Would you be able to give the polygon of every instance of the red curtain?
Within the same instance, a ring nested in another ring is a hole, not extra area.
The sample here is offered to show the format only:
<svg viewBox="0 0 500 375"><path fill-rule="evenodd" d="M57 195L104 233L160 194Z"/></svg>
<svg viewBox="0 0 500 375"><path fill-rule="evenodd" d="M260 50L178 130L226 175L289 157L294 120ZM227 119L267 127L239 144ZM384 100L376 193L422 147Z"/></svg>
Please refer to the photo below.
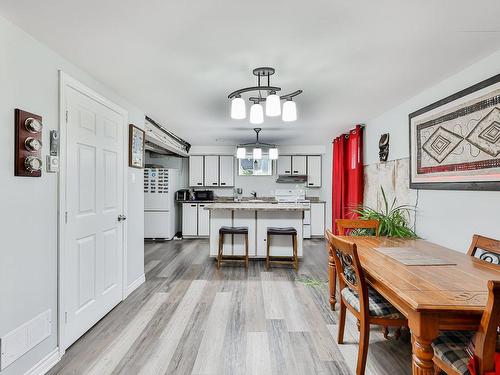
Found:
<svg viewBox="0 0 500 375"><path fill-rule="evenodd" d="M355 207L363 203L364 176L363 171L363 127L357 124L356 128L334 139L333 144L332 194L332 225L336 234L338 229L335 226L335 220L342 218L352 218L356 216L350 211Z"/></svg>

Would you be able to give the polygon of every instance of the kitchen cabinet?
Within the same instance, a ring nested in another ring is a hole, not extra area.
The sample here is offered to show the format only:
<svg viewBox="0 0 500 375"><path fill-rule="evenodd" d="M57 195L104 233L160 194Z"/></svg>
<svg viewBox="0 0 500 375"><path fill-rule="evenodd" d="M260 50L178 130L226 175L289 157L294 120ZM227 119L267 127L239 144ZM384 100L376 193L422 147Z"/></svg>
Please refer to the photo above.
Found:
<svg viewBox="0 0 500 375"><path fill-rule="evenodd" d="M280 175L291 175L292 171L292 156L287 155L283 155L278 157L277 170L277 174Z"/></svg>
<svg viewBox="0 0 500 375"><path fill-rule="evenodd" d="M215 186L219 186L219 156L215 155L205 155L204 158L204 186L211 187Z"/></svg>
<svg viewBox="0 0 500 375"><path fill-rule="evenodd" d="M307 171L306 170L306 163L307 157L303 155L293 155L292 158L292 175L306 175Z"/></svg>
<svg viewBox="0 0 500 375"><path fill-rule="evenodd" d="M307 187L321 187L322 178L321 161L321 156L318 155L314 156L307 156Z"/></svg>
<svg viewBox="0 0 500 375"><path fill-rule="evenodd" d="M204 182L204 156L194 155L189 157L189 185L192 187L199 187L203 186Z"/></svg>
<svg viewBox="0 0 500 375"><path fill-rule="evenodd" d="M206 204L200 203L197 204L198 208L197 227L197 235L200 236L206 236L208 237L210 233L209 220L210 222L210 213L209 211L204 209L205 205Z"/></svg>
<svg viewBox="0 0 500 375"><path fill-rule="evenodd" d="M219 158L219 186L224 187L234 187L234 157L231 155L221 155Z"/></svg>
<svg viewBox="0 0 500 375"><path fill-rule="evenodd" d="M198 204L194 203L182 203L182 232L183 236L198 236Z"/></svg>
<svg viewBox="0 0 500 375"><path fill-rule="evenodd" d="M310 231L311 236L315 236L322 237L324 236L325 228L325 203L321 202L322 203L311 203L310 218Z"/></svg>

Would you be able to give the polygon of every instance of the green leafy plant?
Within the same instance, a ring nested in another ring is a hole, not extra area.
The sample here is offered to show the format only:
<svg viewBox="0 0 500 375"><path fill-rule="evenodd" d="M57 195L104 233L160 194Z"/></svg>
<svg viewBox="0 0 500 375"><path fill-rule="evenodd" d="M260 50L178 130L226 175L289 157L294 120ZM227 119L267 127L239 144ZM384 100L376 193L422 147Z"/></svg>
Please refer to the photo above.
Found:
<svg viewBox="0 0 500 375"><path fill-rule="evenodd" d="M328 281L329 280L323 281L325 280L316 279L307 275L299 275L301 276L296 279L296 281L300 282L309 287L315 288L322 289L327 285Z"/></svg>
<svg viewBox="0 0 500 375"><path fill-rule="evenodd" d="M359 219L370 220L376 220L380 221L379 234L383 236L405 238L418 238L417 234L411 228L409 223L411 214L415 212L416 207L409 205L396 205L396 198L394 198L390 207L384 190L381 186L381 190L383 199L383 205L382 209L378 211L368 206L361 205L351 211L358 215ZM353 235L373 235L369 229L357 229L350 233Z"/></svg>

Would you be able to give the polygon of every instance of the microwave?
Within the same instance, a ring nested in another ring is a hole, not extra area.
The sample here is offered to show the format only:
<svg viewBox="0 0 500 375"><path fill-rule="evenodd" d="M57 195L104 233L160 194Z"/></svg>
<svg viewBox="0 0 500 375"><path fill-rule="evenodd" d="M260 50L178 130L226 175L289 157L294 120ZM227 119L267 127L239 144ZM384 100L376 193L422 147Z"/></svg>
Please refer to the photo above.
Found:
<svg viewBox="0 0 500 375"><path fill-rule="evenodd" d="M210 201L214 200L214 192L211 190L196 190L198 191L194 191L194 200L201 201Z"/></svg>

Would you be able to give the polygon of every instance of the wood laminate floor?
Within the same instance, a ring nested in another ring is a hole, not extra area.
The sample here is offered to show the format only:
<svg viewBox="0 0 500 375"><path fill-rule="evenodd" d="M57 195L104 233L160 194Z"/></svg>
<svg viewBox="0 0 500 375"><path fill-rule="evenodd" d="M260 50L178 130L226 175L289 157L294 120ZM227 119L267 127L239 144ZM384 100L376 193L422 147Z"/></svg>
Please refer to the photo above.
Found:
<svg viewBox="0 0 500 375"><path fill-rule="evenodd" d="M217 271L213 260L208 258L208 240L199 239L145 244L146 282L114 309L68 349L65 355L48 374L189 374L196 375L225 374L229 375L302 374L354 374L356 365L358 333L353 316L348 313L344 345L336 345L337 313L330 311L328 300L327 273L327 257L324 240L304 240L304 257L298 273L289 268L273 268L267 272L262 261L252 261L248 271L238 266L226 266ZM392 336L386 341L378 327L372 327L367 368L367 374L395 375L411 373L411 348L409 335L406 331L398 342Z"/></svg>

